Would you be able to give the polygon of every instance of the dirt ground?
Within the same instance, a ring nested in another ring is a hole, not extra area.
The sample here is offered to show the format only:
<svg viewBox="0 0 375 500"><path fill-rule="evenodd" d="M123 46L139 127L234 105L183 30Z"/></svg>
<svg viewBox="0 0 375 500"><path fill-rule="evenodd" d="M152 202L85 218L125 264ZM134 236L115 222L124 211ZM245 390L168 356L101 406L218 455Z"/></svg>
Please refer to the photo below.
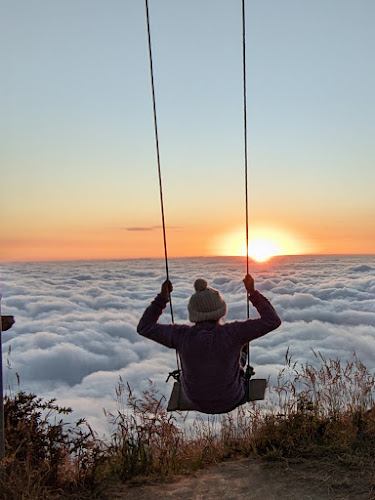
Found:
<svg viewBox="0 0 375 500"><path fill-rule="evenodd" d="M122 489L111 492L109 500L154 500L158 499L189 500L289 500L375 500L375 492L374 471L340 466L340 464L308 461L294 464L286 463L267 463L252 459L224 463L208 469L199 471L188 476L175 478L168 482L127 486Z"/></svg>

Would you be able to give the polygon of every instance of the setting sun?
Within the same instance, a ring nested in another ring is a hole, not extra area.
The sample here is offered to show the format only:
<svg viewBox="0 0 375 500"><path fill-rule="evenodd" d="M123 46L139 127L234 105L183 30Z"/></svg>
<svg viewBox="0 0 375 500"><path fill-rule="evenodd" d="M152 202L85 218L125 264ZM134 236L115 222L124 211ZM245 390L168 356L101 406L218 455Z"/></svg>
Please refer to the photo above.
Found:
<svg viewBox="0 0 375 500"><path fill-rule="evenodd" d="M259 262L263 262L275 256L286 255L293 255L306 253L306 248L298 238L284 231L267 228L257 228L249 232L249 257L254 260ZM238 230L236 231L227 233L218 237L215 248L218 255L237 256L247 256L245 236L243 231Z"/></svg>
<svg viewBox="0 0 375 500"><path fill-rule="evenodd" d="M278 255L282 255L284 253L282 247L278 243L278 242L266 237L257 237L249 241L249 253L250 257L259 262L262 262L267 260L271 257ZM246 255L246 251L245 249L244 255Z"/></svg>

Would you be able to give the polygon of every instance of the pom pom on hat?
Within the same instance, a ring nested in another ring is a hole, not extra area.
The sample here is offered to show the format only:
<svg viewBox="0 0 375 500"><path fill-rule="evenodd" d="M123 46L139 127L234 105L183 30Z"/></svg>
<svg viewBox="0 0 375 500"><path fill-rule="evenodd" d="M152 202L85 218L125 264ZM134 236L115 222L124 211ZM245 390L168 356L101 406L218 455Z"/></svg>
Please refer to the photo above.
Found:
<svg viewBox="0 0 375 500"><path fill-rule="evenodd" d="M200 278L196 280L194 284L194 287L196 291L202 291L206 289L208 285L207 281L202 278Z"/></svg>
<svg viewBox="0 0 375 500"><path fill-rule="evenodd" d="M218 291L208 286L207 281L202 278L195 280L194 287L196 291L191 297L188 305L189 317L190 321L195 323L203 321L217 321L227 313L227 305Z"/></svg>

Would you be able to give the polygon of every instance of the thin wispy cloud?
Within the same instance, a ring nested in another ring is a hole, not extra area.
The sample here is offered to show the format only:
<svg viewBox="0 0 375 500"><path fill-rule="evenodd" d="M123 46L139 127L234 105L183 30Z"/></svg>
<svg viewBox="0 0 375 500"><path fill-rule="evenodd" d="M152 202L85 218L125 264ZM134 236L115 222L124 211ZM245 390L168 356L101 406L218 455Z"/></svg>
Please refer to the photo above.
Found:
<svg viewBox="0 0 375 500"><path fill-rule="evenodd" d="M159 225L155 225L157 226L138 226L126 227L125 229L126 231L135 232L151 231L160 230L161 226ZM168 226L168 231L173 231L182 229L181 227L177 226Z"/></svg>
<svg viewBox="0 0 375 500"><path fill-rule="evenodd" d="M139 232L146 231L152 231L160 229L160 226L137 226L133 227L126 227L125 230L128 231L135 231L133 232L141 231Z"/></svg>

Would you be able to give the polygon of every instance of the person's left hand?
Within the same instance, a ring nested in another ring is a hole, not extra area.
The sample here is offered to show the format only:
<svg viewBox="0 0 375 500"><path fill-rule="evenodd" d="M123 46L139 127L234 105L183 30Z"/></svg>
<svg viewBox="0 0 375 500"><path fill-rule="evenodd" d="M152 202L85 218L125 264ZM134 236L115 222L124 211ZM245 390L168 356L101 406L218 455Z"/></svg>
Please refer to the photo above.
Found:
<svg viewBox="0 0 375 500"><path fill-rule="evenodd" d="M161 294L168 300L170 300L170 295L173 290L173 286L170 280L168 279L162 284L161 289Z"/></svg>

